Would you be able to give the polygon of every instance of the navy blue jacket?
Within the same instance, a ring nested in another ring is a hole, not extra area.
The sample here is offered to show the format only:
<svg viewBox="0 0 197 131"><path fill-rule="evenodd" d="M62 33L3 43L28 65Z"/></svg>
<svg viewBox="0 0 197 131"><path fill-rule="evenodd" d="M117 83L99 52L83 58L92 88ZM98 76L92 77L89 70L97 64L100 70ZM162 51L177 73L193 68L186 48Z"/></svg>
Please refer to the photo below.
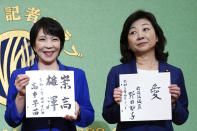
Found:
<svg viewBox="0 0 197 131"><path fill-rule="evenodd" d="M186 91L185 87L184 78L181 69L178 68L163 62L159 62L159 72L170 72L171 78L171 84L177 84L181 89L181 94L179 98L176 102L176 107L172 111L172 121L171 120L151 121L146 121L126 122L120 122L120 106L114 101L113 94L113 89L119 87L119 74L132 74L137 73L136 62L135 60L132 61L126 64L121 64L117 66L112 67L108 75L106 87L104 103L103 108L103 114L102 112L103 117L107 122L112 124L117 123L117 131L173 131L172 122L176 124L179 125L183 124L187 119L189 114L188 109L188 100Z"/></svg>
<svg viewBox="0 0 197 131"><path fill-rule="evenodd" d="M12 74L9 85L9 89L8 92L6 110L5 115L5 119L8 124L12 127L16 127L22 123L22 131L49 131L49 128L51 128L51 131L76 131L76 125L81 127L85 127L91 124L94 120L94 110L90 101L89 97L89 93L88 86L84 71L80 69L71 67L67 67L63 65L58 61L60 71L61 70L74 71L74 75L75 95L75 101L77 101L80 107L80 114L79 118L75 121L69 121L63 118L26 118L25 115L25 108L23 111L21 115L19 117L19 115L16 108L15 99L18 92L14 84L15 82L16 77L20 74L25 74L25 71L30 70L38 70L38 64L36 60L34 64L32 67L27 67L20 69L15 70Z"/></svg>

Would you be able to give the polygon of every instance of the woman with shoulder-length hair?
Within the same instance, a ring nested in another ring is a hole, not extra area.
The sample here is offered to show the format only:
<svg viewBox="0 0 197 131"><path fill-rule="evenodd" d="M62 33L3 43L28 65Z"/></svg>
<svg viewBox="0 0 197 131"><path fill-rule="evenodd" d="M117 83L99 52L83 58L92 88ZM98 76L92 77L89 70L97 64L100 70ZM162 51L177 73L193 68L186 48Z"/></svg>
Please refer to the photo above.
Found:
<svg viewBox="0 0 197 131"><path fill-rule="evenodd" d="M188 109L188 100L186 91L185 86L183 74L180 68L178 68L167 63L168 53L164 53L164 48L166 44L166 40L162 30L158 24L154 15L149 12L139 10L130 15L126 20L123 27L120 40L120 49L122 57L120 60L122 64L112 67L108 75L107 80L105 96L102 115L105 120L109 123L117 123L117 131L173 131L172 122L178 125L183 124L187 119L189 114ZM127 74L159 72L166 72L170 72L171 78L171 85L169 85L169 91L171 95L172 113L172 120L148 121L144 121L122 122L120 120L120 103L122 100L122 91L119 86L119 74Z"/></svg>

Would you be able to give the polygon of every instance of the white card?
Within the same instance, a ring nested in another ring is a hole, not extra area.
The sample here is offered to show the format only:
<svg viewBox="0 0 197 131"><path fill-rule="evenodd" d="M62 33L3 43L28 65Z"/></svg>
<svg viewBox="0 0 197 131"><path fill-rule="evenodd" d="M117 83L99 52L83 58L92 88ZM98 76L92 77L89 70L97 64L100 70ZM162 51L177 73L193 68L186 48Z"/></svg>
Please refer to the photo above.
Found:
<svg viewBox="0 0 197 131"><path fill-rule="evenodd" d="M74 116L75 106L74 84L74 72L72 71L26 71L26 76L27 74L30 78L29 84L26 87L26 117L65 117L66 115L70 115Z"/></svg>
<svg viewBox="0 0 197 131"><path fill-rule="evenodd" d="M170 85L170 73L168 72L161 73L157 73L153 72L155 73L134 74L124 74L120 75L120 87L122 90L122 100L120 104L121 121L139 121L158 120L170 120L172 119L171 108L171 95L170 95L168 86Z"/></svg>

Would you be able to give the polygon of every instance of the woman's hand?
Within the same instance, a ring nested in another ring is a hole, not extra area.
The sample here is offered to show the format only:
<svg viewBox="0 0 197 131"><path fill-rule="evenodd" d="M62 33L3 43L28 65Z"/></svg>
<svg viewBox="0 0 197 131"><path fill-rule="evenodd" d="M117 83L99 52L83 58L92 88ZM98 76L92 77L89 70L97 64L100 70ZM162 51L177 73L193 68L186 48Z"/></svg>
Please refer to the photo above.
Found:
<svg viewBox="0 0 197 131"><path fill-rule="evenodd" d="M117 104L121 104L120 103L122 100L122 89L121 91L120 87L116 87L118 88L115 88L113 94L114 100Z"/></svg>
<svg viewBox="0 0 197 131"><path fill-rule="evenodd" d="M80 109L79 105L75 100L75 116L68 115L67 114L64 118L71 121L77 120L77 119L80 114Z"/></svg>
<svg viewBox="0 0 197 131"><path fill-rule="evenodd" d="M26 92L26 87L28 84L30 79L27 75L23 74L21 74L17 76L15 82L15 86L18 91L18 95L23 96L25 96Z"/></svg>
<svg viewBox="0 0 197 131"><path fill-rule="evenodd" d="M25 101L26 87L28 84L30 79L27 75L23 74L21 74L17 76L15 82L15 86L18 91L18 92L17 96L15 100L17 111L19 115L20 116L24 109Z"/></svg>
<svg viewBox="0 0 197 131"><path fill-rule="evenodd" d="M176 100L180 97L181 93L181 89L175 84L173 84L169 86L169 90L171 95L171 100L172 104L175 104Z"/></svg>

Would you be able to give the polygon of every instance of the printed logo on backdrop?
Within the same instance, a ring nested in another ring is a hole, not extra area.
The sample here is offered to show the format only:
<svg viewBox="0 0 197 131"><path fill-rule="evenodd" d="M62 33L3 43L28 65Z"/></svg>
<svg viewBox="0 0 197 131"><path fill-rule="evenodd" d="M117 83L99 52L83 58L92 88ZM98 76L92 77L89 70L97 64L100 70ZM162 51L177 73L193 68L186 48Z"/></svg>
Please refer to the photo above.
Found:
<svg viewBox="0 0 197 131"><path fill-rule="evenodd" d="M9 82L12 72L16 69L21 68L32 65L34 61L35 56L30 46L29 39L29 32L24 30L14 30L10 31L7 31L1 34L0 35L0 104L5 105L6 105L6 97L8 92ZM41 12L40 9L34 8L35 7L25 9L25 14L23 17L20 13L20 8L17 4L16 6L12 6L6 7L5 8L3 13L5 14L4 21L9 22L25 20L29 22L35 23L40 17ZM79 57L82 58L83 54L78 52L74 44L72 44L71 49L67 50L65 49L63 50L66 55ZM65 33L65 40L68 41L70 40L72 36L70 32L66 28Z"/></svg>

